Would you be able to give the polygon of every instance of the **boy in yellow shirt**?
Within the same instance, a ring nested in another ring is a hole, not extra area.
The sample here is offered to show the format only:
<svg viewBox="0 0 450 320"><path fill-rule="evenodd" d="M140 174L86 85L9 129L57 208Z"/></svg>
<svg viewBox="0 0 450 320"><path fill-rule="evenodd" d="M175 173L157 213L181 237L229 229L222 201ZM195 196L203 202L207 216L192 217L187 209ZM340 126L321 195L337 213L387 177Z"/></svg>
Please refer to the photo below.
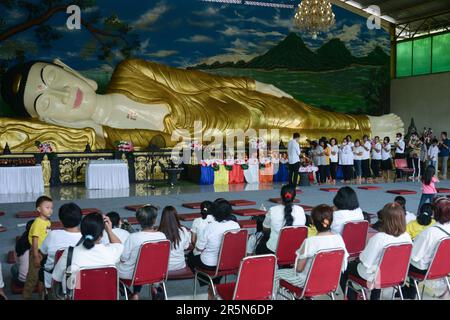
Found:
<svg viewBox="0 0 450 320"><path fill-rule="evenodd" d="M46 237L51 225L50 218L53 211L53 203L52 199L46 196L41 196L36 201L36 208L39 213L39 215L34 221L30 229L28 239L31 246L30 251L28 272L23 292L23 298L28 300L31 299L33 292L39 279L39 273L41 265L42 257L39 251L39 249ZM42 283L39 283L39 293L43 293L43 287Z"/></svg>
<svg viewBox="0 0 450 320"><path fill-rule="evenodd" d="M416 219L408 223L406 227L406 231L410 236L412 240L423 231L434 224L436 222L433 218L433 208L430 203L426 203L421 206L420 211Z"/></svg>

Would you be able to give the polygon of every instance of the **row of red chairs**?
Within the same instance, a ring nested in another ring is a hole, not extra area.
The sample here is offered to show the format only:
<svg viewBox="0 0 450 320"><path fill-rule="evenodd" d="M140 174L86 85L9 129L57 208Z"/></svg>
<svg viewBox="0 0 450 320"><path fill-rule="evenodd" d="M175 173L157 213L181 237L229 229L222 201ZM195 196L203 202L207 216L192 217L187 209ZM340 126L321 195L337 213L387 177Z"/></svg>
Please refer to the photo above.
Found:
<svg viewBox="0 0 450 320"><path fill-rule="evenodd" d="M284 227L280 233L276 254L246 257L247 230L235 230L225 233L220 251L218 264L215 270L196 269L194 280L194 299L196 294L198 275L201 274L207 278L215 296L222 299L235 299L256 300L273 298L273 283L276 266L295 265L296 256L295 252L307 236L306 227ZM115 267L111 266L96 268L81 269L78 280L82 281L74 291L73 299L87 300L96 299L119 299L118 288L120 282L125 288L135 285L149 285L161 283L167 300L167 293L165 284L168 279L168 264L170 253L170 241L164 240L156 242L146 242L141 246L132 280L118 279ZM342 262L345 253L341 249L319 251L313 259L304 287L297 287L285 280L280 280L280 288L277 294L295 299L310 298L322 295L330 295L333 300L339 284ZM358 277L350 276L348 282L358 285L361 289L363 297L366 297L363 289L381 289L393 287L399 290L406 280L412 245L408 244L386 246L379 266L375 282L370 283ZM411 274L420 300L418 284L421 281L445 278L450 291L447 276L450 272L450 239L443 239L437 247L433 260L426 275ZM345 225L343 234L349 255L356 257L364 249L368 226L363 222L353 222ZM239 275L236 282L226 283L227 275ZM220 276L225 276L225 283L215 285L213 280ZM62 251L57 253L55 261L59 258Z"/></svg>

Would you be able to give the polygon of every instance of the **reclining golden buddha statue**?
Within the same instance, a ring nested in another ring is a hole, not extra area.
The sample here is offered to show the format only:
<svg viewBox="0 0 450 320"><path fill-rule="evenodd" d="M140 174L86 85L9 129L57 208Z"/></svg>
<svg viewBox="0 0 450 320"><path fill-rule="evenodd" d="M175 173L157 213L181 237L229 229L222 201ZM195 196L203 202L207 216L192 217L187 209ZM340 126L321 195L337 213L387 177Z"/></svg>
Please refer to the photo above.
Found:
<svg viewBox="0 0 450 320"><path fill-rule="evenodd" d="M194 121L201 121L203 130L212 129L224 132L228 129L279 129L280 139L286 143L294 132L300 132L303 142L325 136L340 139L349 134L361 138L364 134L394 137L396 132L403 132L403 123L398 116L391 114L379 117L360 115L349 115L322 110L299 101L276 87L243 77L228 77L213 75L204 72L178 69L147 61L135 59L127 59L118 64L112 75L105 94L97 94L97 83L85 77L56 58L53 62L34 61L11 67L3 77L1 88L2 97L21 118L0 118L0 147L8 143L12 152L35 151L35 141L50 141L58 151L83 151L87 142L95 149L111 148L115 140L131 141L136 148L145 148L151 142L163 147L172 147L179 141L171 141L172 133L179 129L193 130Z"/></svg>

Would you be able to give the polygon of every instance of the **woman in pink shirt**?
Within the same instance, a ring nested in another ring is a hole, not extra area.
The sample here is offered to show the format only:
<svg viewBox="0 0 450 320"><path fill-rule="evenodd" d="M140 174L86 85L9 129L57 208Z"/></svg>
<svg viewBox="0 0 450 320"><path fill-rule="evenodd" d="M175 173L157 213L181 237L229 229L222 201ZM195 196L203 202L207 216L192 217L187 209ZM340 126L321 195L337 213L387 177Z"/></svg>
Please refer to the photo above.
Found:
<svg viewBox="0 0 450 320"><path fill-rule="evenodd" d="M430 165L426 169L424 174L422 177L422 194L419 205L419 209L418 212L419 212L422 205L423 204L427 202L432 202L432 200L437 193L436 186L435 188L435 183L440 181L435 177L435 167Z"/></svg>

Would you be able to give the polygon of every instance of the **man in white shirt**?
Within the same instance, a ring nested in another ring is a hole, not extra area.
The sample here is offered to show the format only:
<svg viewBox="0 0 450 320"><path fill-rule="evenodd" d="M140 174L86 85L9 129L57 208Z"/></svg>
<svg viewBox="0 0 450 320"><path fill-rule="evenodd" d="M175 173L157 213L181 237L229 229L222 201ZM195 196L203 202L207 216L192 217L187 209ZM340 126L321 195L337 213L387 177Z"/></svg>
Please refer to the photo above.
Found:
<svg viewBox="0 0 450 320"><path fill-rule="evenodd" d="M82 217L81 209L74 203L68 203L61 206L59 210L58 216L63 225L63 230L54 230L48 233L40 248L41 253L47 256L47 258L44 267L44 282L46 290L50 290L52 286L52 274L55 264L55 256L57 251L61 249L65 249L71 246L75 246L80 240L82 236L79 227Z"/></svg>
<svg viewBox="0 0 450 320"><path fill-rule="evenodd" d="M300 166L300 156L301 152L299 144L300 134L298 133L294 133L293 135L293 139L290 140L288 144L288 151L289 173L289 183L294 186L294 189L297 185L298 179L298 174Z"/></svg>

